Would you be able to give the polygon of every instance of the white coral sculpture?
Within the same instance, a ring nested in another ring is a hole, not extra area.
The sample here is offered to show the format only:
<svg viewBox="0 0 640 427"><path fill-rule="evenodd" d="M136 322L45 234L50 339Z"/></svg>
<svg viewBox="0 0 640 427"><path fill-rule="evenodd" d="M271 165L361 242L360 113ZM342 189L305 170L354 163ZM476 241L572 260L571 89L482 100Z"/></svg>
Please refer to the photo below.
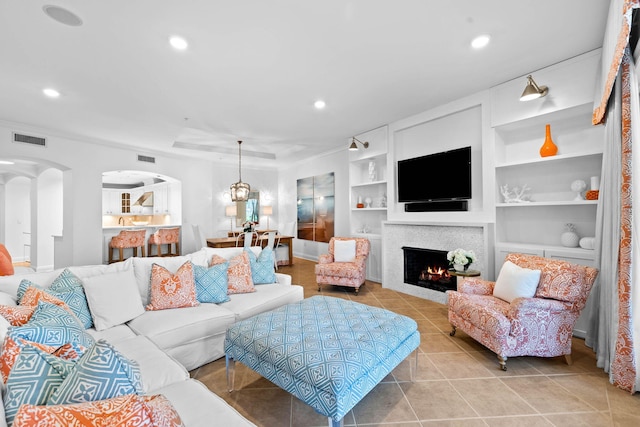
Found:
<svg viewBox="0 0 640 427"><path fill-rule="evenodd" d="M522 203L529 202L529 195L525 194L527 192L531 189L526 183L521 187L514 187L511 191L508 185L504 184L506 185L500 187L500 190L503 197L505 203Z"/></svg>

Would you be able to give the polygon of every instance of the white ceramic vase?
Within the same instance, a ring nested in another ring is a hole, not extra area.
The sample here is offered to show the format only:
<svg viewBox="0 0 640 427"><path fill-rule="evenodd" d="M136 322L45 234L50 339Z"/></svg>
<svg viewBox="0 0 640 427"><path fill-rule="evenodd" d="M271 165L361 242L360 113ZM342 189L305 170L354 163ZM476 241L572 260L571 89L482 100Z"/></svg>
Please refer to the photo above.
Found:
<svg viewBox="0 0 640 427"><path fill-rule="evenodd" d="M465 270L465 265L461 264L454 264L453 266L455 271L460 272L466 271Z"/></svg>
<svg viewBox="0 0 640 427"><path fill-rule="evenodd" d="M561 242L563 246L568 247L578 247L580 239L578 235L573 231L567 231L561 234Z"/></svg>

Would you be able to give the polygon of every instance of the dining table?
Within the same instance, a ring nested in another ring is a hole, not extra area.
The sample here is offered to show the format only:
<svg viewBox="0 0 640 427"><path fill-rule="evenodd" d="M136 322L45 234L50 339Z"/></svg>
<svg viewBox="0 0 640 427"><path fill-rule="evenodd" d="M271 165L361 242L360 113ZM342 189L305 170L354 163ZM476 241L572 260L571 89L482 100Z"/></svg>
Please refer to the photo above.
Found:
<svg viewBox="0 0 640 427"><path fill-rule="evenodd" d="M243 241L236 238L238 237L222 237L218 238L207 238L206 241L208 247L215 248L221 248L236 247L238 244L243 245ZM285 265L293 265L293 236L279 236L279 243L283 244L288 246L288 263ZM268 235L262 235L258 237L260 245L263 249L268 243Z"/></svg>

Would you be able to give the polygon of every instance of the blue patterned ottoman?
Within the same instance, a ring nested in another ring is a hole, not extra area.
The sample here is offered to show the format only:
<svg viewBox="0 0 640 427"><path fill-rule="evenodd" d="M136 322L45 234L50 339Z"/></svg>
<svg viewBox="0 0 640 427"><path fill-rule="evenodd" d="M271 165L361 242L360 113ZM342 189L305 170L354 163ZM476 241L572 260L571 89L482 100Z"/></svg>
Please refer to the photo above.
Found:
<svg viewBox="0 0 640 427"><path fill-rule="evenodd" d="M314 296L244 320L233 325L226 331L225 346L229 392L233 390L234 362L239 361L314 408L317 412L328 417L332 425L342 426L342 418L372 389L404 359L419 347L420 337L416 322L410 318L387 310L333 297ZM417 362L417 351L415 361L411 366L412 378Z"/></svg>

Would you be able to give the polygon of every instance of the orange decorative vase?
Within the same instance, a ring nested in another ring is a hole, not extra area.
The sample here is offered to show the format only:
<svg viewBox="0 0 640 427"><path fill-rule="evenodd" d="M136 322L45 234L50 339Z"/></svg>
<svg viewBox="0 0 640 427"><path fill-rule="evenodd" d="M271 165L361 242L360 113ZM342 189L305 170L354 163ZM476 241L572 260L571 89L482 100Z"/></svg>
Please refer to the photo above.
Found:
<svg viewBox="0 0 640 427"><path fill-rule="evenodd" d="M540 154L542 157L553 156L557 154L558 148L554 143L551 137L550 126L548 123L546 126L546 135L544 144L540 147Z"/></svg>

